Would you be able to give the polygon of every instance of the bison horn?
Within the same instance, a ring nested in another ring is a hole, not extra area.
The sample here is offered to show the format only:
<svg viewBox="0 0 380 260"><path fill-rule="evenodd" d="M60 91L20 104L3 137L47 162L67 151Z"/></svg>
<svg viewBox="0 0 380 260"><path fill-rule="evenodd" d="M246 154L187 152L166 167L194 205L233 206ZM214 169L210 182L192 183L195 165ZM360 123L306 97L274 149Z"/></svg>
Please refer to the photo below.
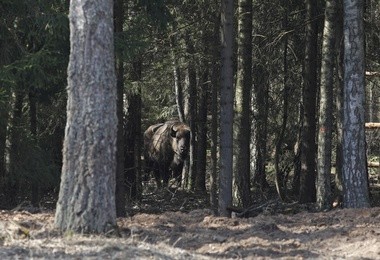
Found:
<svg viewBox="0 0 380 260"><path fill-rule="evenodd" d="M175 125L174 124L171 128L171 135L172 137L176 137L176 134L178 130L178 127Z"/></svg>

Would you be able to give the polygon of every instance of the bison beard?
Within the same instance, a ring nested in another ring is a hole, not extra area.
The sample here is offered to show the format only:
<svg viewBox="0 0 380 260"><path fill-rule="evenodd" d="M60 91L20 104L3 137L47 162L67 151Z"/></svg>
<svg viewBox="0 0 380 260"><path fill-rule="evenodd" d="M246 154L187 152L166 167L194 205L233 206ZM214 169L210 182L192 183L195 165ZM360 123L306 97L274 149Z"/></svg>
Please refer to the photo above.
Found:
<svg viewBox="0 0 380 260"><path fill-rule="evenodd" d="M153 171L158 187L161 187L163 181L163 185L168 186L170 176L180 180L184 162L188 155L190 136L190 128L184 123L177 121L167 121L169 122L156 124L149 127L144 133L144 149L145 171L148 173Z"/></svg>

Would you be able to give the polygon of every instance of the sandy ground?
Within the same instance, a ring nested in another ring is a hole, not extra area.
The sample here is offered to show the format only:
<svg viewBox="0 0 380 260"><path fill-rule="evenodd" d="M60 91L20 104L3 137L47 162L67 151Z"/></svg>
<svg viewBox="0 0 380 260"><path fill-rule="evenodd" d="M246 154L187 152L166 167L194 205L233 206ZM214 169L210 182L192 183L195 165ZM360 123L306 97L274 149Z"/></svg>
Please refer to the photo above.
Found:
<svg viewBox="0 0 380 260"><path fill-rule="evenodd" d="M54 211L33 214L23 211L14 212L10 211L0 211L0 259L273 259L380 259L380 207L365 209L337 209L327 212L317 213L301 212L294 214L274 214L264 212L255 217L247 218L229 218L215 217L209 209L198 209L187 212L175 211L168 211L154 214L150 213L139 213L127 218L119 218L118 222L120 237L112 236L89 236L69 234L61 234L53 228Z"/></svg>

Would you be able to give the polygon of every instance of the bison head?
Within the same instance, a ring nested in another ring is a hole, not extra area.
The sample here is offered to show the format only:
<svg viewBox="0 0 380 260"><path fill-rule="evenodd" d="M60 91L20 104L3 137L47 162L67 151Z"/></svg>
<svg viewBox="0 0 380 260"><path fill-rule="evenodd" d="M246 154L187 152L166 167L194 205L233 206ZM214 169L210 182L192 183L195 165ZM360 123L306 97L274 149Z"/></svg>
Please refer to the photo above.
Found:
<svg viewBox="0 0 380 260"><path fill-rule="evenodd" d="M187 125L180 123L182 124L176 124L171 127L171 136L173 139L172 145L173 149L174 152L178 155L179 159L183 160L187 158L189 148L190 136L190 129Z"/></svg>

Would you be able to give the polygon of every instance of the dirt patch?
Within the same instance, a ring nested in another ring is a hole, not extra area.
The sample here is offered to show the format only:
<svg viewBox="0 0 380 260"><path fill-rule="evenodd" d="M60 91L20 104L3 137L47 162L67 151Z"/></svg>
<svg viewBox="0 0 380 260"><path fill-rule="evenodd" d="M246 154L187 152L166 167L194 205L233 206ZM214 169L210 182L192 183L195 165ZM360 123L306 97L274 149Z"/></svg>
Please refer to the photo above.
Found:
<svg viewBox="0 0 380 260"><path fill-rule="evenodd" d="M53 228L54 211L32 214L24 211L18 212L0 211L0 259L56 259L167 259L229 259L234 258L257 259L282 258L287 259L322 258L326 259L349 258L380 259L380 207L365 209L336 209L332 211L321 213L300 212L295 214L280 214L272 215L264 212L255 217L247 218L225 218L213 216L211 210L205 209L198 209L187 212L175 211L168 211L154 214L148 213L139 213L127 218L119 218L118 222L120 237L90 236L67 234L61 234Z"/></svg>

